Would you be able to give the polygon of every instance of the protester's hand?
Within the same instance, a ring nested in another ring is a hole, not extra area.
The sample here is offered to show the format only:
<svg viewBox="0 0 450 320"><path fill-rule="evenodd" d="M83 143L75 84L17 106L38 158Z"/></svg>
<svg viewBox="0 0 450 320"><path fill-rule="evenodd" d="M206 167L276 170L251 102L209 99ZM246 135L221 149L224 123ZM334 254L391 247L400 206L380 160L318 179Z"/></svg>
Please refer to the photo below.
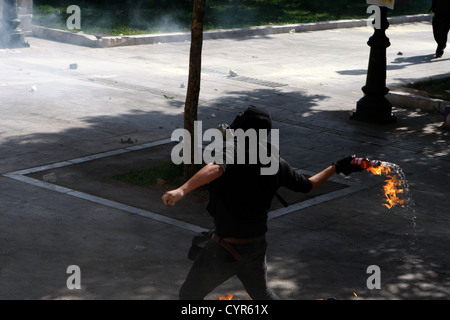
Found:
<svg viewBox="0 0 450 320"><path fill-rule="evenodd" d="M354 156L349 156L345 158L333 163L335 165L336 173L343 173L344 175L348 175L354 172L359 172L364 170L361 166L352 164L352 161L355 156L353 155Z"/></svg>
<svg viewBox="0 0 450 320"><path fill-rule="evenodd" d="M165 205L173 205L184 197L184 193L182 189L178 188L170 191L168 191L162 196L162 200Z"/></svg>

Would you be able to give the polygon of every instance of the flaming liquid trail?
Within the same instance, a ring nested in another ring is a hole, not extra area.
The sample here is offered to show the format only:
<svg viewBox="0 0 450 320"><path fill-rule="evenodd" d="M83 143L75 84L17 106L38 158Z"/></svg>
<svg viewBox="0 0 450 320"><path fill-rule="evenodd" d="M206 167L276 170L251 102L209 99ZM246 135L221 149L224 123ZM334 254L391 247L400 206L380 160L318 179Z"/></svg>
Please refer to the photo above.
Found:
<svg viewBox="0 0 450 320"><path fill-rule="evenodd" d="M410 217L411 221L410 227L412 236L409 237L410 245L411 249L416 240L416 224L415 205L413 199L409 195L409 187L404 173L398 165L388 162L382 162L381 166L367 168L366 170L376 175L385 175L388 179L385 180L385 184L382 189L386 198L386 203L381 204L389 209L390 209L397 205L401 205L401 207L406 209L404 212L404 218ZM405 235L409 235L407 232Z"/></svg>
<svg viewBox="0 0 450 320"><path fill-rule="evenodd" d="M234 296L233 294L227 294L229 295L224 295L219 297L218 300L233 300ZM214 298L210 299L213 300L217 300ZM237 300L241 300L239 299L234 299Z"/></svg>
<svg viewBox="0 0 450 320"><path fill-rule="evenodd" d="M405 193L408 189L406 184L406 180L403 173L397 165L386 162L382 162L381 166L375 167L370 167L366 169L368 171L376 175L386 175L389 179L385 180L386 183L383 187L383 191L385 195L386 199L386 203L381 205L385 206L389 209L396 205L400 205L404 208L405 200L401 198L397 195ZM391 174L391 168L395 168L396 175ZM396 176L399 175L400 179Z"/></svg>

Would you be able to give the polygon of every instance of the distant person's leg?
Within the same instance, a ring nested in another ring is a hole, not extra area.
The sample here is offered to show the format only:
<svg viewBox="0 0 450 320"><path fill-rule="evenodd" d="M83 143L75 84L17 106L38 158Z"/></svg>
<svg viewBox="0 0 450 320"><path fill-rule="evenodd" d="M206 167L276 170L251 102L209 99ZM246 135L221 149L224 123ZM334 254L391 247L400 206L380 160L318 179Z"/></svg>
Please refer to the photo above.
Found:
<svg viewBox="0 0 450 320"><path fill-rule="evenodd" d="M447 21L437 13L436 13L434 17L432 22L434 38L437 44L436 55L437 58L443 57L442 56L446 47L447 40L449 29L449 25L448 21Z"/></svg>

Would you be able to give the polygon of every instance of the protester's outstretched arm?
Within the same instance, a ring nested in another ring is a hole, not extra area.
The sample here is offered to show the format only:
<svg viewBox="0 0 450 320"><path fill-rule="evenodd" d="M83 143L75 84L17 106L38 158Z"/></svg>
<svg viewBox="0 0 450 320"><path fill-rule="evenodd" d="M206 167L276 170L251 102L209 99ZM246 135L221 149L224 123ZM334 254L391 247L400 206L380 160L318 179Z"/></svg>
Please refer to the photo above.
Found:
<svg viewBox="0 0 450 320"><path fill-rule="evenodd" d="M336 172L335 165L333 164L324 170L320 172L309 178L310 182L311 180L312 186L311 191L315 189L325 182L327 180Z"/></svg>
<svg viewBox="0 0 450 320"><path fill-rule="evenodd" d="M173 205L177 202L183 198L190 192L204 185L209 183L218 178L223 174L223 170L220 166L216 164L210 163L205 166L195 174L195 175L179 188L166 192L162 197L163 203L167 205Z"/></svg>
<svg viewBox="0 0 450 320"><path fill-rule="evenodd" d="M311 191L318 187L331 177L335 173L342 173L348 175L352 173L357 172L363 171L363 169L358 165L353 164L352 161L355 156L349 156L345 158L333 163L333 164L324 170L309 178L312 184L312 188Z"/></svg>

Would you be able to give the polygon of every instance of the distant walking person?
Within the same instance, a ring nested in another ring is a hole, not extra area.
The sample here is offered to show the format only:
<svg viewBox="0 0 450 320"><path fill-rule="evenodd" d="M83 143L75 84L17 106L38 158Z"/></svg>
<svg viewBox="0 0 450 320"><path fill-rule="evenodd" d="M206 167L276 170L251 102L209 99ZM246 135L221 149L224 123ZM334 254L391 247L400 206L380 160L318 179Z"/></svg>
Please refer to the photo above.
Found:
<svg viewBox="0 0 450 320"><path fill-rule="evenodd" d="M450 27L450 0L432 0L432 6L430 11L434 13L434 16L432 21L433 31L434 38L437 43L436 58L440 58L444 54L444 50L446 47L447 40Z"/></svg>

